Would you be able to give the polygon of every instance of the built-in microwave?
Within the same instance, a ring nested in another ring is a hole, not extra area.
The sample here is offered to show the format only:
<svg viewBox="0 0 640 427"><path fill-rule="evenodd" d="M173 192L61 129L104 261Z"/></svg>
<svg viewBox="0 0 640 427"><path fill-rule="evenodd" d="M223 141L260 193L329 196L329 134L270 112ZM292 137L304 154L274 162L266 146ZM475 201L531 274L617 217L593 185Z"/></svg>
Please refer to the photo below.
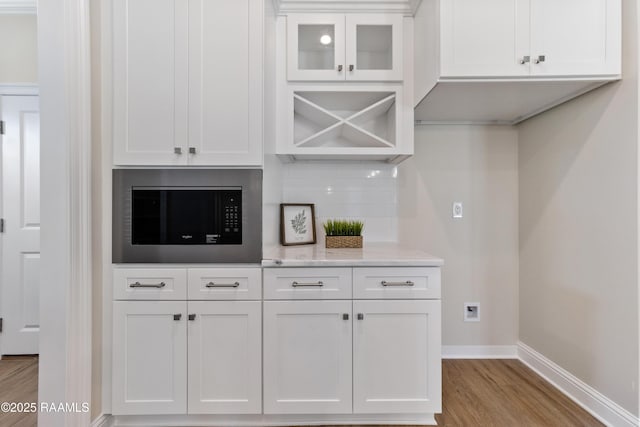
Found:
<svg viewBox="0 0 640 427"><path fill-rule="evenodd" d="M252 169L113 169L113 263L253 263L262 261L262 170Z"/></svg>

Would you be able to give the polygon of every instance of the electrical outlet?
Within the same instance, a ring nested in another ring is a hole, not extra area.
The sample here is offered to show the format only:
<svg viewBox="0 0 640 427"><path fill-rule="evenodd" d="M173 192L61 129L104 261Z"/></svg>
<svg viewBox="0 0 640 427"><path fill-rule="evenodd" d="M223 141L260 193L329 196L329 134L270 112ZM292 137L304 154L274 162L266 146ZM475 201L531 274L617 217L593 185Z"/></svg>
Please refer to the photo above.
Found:
<svg viewBox="0 0 640 427"><path fill-rule="evenodd" d="M464 303L464 322L480 322L480 303L474 302L469 303Z"/></svg>
<svg viewBox="0 0 640 427"><path fill-rule="evenodd" d="M463 207L462 202L454 202L452 206L452 215L454 219L458 219L463 217Z"/></svg>

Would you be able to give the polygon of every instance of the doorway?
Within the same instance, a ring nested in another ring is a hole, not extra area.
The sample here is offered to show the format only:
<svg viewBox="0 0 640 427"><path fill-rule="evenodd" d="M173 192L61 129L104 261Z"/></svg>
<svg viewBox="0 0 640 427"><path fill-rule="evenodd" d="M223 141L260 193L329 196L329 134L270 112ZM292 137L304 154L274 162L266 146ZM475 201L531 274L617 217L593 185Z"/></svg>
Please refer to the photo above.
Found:
<svg viewBox="0 0 640 427"><path fill-rule="evenodd" d="M0 317L2 321L0 336L0 377L2 401L37 402L39 357L31 355L39 353L40 281L39 273L40 252L40 120L37 81L37 25L35 1L7 2L0 1L0 48L3 53L0 59L0 119L3 123L0 138ZM38 414L0 414L0 425L13 425L17 423L33 426Z"/></svg>
<svg viewBox="0 0 640 427"><path fill-rule="evenodd" d="M2 123L1 148L2 164L0 184L1 203L0 230L0 316L2 320L0 355L38 354L39 326L40 245L40 158L39 101L37 95L12 95L0 94L0 119Z"/></svg>

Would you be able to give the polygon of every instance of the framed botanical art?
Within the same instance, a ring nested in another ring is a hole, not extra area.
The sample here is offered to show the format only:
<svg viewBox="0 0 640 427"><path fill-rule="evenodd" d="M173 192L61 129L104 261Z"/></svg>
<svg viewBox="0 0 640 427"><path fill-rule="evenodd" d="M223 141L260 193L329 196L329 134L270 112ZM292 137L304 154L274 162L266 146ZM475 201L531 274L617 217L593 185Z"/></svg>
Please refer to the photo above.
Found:
<svg viewBox="0 0 640 427"><path fill-rule="evenodd" d="M315 215L314 204L281 204L281 217L280 226L281 244L285 246L290 245L316 244Z"/></svg>

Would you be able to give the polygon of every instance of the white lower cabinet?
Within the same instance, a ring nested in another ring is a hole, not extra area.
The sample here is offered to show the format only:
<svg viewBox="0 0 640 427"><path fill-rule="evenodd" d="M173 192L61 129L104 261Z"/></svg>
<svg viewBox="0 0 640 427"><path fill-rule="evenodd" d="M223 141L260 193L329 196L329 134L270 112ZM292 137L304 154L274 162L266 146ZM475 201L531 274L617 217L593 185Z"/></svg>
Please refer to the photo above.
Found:
<svg viewBox="0 0 640 427"><path fill-rule="evenodd" d="M186 302L182 301L115 301L113 305L113 376L112 411L114 415L153 414L168 414L185 413L187 408L187 335Z"/></svg>
<svg viewBox="0 0 640 427"><path fill-rule="evenodd" d="M265 291L263 344L264 352L264 413L272 414L433 414L441 411L441 312L439 268L378 267L374 268L343 268L340 293L308 293L315 300L294 300L292 293L266 292L267 289L288 288L288 281L282 278L303 277L305 283L321 284L331 268L268 268L263 273ZM297 299L305 294L296 294Z"/></svg>
<svg viewBox="0 0 640 427"><path fill-rule="evenodd" d="M188 320L188 414L255 414L261 412L261 339L261 301L203 301L188 303L189 311Z"/></svg>
<svg viewBox="0 0 640 427"><path fill-rule="evenodd" d="M158 300L168 296L154 289L144 295L141 290L128 294L140 299L148 295L157 300L113 301L113 346L112 415L215 414L263 414L261 420L272 425L291 420L291 413L310 424L332 420L350 423L405 421L407 416L422 418L426 424L433 421L433 414L441 412L441 330L440 271L436 268L381 267L371 268L268 268L261 277L250 269L200 268L157 272L140 268L114 274L114 287L128 290L128 283L154 284L159 278L167 284L172 277L186 278L187 301ZM264 282L264 294L260 300L261 278ZM215 302L204 298L221 298Z"/></svg>
<svg viewBox="0 0 640 427"><path fill-rule="evenodd" d="M354 300L353 305L354 320L353 327L353 413L434 413L441 412L441 378L440 359L441 355L440 300L386 300L370 301Z"/></svg>
<svg viewBox="0 0 640 427"><path fill-rule="evenodd" d="M319 300L315 301L264 301L264 414L343 414L352 412L352 348L351 301Z"/></svg>
<svg viewBox="0 0 640 427"><path fill-rule="evenodd" d="M204 298L198 287L202 277L226 284L230 277L234 285L232 290L214 288L208 295L225 301L152 301L113 301L112 394L112 415L204 414L260 414L262 410L262 310L260 298L260 269L222 269L175 269L183 278L190 277L188 287L195 297ZM152 283L158 273L148 269L131 269L130 273L116 267L113 281L116 289L124 283L120 277L133 275L142 283ZM153 292L148 294L150 299L167 297ZM254 298L250 301L232 298Z"/></svg>

